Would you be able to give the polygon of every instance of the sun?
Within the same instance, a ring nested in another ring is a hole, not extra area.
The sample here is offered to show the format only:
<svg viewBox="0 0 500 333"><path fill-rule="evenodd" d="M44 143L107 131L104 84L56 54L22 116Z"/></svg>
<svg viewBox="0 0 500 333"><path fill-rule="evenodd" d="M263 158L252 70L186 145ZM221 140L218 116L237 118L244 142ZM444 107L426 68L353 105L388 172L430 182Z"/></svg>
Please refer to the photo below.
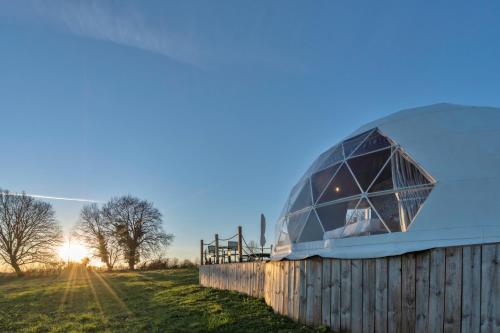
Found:
<svg viewBox="0 0 500 333"><path fill-rule="evenodd" d="M85 257L90 257L89 250L82 244L76 241L70 241L72 242L67 241L58 249L58 253L62 260L77 261L81 261Z"/></svg>

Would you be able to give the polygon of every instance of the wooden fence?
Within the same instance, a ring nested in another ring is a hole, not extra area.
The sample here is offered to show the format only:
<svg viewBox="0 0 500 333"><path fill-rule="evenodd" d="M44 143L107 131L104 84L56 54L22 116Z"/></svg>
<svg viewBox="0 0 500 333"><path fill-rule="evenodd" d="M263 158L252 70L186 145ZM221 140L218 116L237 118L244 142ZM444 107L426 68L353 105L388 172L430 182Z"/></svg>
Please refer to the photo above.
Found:
<svg viewBox="0 0 500 333"><path fill-rule="evenodd" d="M329 326L333 331L351 332L500 332L500 243L470 246L442 248L384 258L348 260L344 259L327 259L316 257L303 260L260 263L249 263L200 266L200 283L204 286L238 291L256 297L264 297L266 302L278 313L310 326Z"/></svg>
<svg viewBox="0 0 500 333"><path fill-rule="evenodd" d="M260 298L264 297L265 272L266 262L244 262L242 263L232 263L215 265L204 265L200 266L200 284L203 286L227 290L231 290L246 294L253 297Z"/></svg>

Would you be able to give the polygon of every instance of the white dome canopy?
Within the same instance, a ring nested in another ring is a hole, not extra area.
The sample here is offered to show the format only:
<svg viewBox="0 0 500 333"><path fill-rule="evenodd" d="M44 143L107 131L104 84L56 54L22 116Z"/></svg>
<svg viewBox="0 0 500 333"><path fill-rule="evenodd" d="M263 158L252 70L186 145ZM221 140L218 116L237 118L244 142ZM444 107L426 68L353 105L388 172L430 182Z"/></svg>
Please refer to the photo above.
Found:
<svg viewBox="0 0 500 333"><path fill-rule="evenodd" d="M473 107L445 104L404 110L364 125L343 141L320 155L292 190L277 224L275 245L273 252L273 259L285 258L297 259L315 255L339 258L362 258L394 255L437 247L500 242L500 220L496 195L500 186L500 109L485 107Z"/></svg>

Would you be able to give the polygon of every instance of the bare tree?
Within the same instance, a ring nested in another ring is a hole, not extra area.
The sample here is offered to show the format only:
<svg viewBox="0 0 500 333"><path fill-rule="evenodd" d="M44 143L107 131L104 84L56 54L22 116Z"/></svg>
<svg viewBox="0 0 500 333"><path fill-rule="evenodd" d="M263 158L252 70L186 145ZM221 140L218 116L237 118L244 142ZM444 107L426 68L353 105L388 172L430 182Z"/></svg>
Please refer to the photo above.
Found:
<svg viewBox="0 0 500 333"><path fill-rule="evenodd" d="M13 268L18 276L22 275L21 267L28 264L43 263L49 263L56 255L56 250L62 243L62 231L59 225L55 222L54 213L51 204L35 199L24 194L20 195L11 195L9 192L1 191L0 196L0 259Z"/></svg>
<svg viewBox="0 0 500 333"><path fill-rule="evenodd" d="M140 262L141 257L147 257L167 247L173 241L173 235L164 232L162 226L162 216L158 209L154 208L150 202L130 196L121 196L123 197L111 199L102 209L103 216L112 229L131 271L135 268L136 263Z"/></svg>
<svg viewBox="0 0 500 333"><path fill-rule="evenodd" d="M108 270L112 270L119 257L119 246L113 234L109 224L106 223L97 204L93 203L82 208L80 215L80 220L74 232L77 237L82 240L91 251L93 255L101 260L101 262L105 264Z"/></svg>

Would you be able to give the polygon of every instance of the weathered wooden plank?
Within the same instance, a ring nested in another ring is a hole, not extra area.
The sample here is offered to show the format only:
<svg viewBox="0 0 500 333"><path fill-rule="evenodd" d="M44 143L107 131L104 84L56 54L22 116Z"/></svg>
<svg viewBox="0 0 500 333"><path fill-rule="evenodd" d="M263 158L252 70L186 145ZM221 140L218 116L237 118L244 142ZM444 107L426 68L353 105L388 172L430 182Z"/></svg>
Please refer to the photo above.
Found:
<svg viewBox="0 0 500 333"><path fill-rule="evenodd" d="M281 310L282 315L287 316L288 316L288 285L289 281L288 280L289 277L288 272L288 268L289 262L288 260L283 262L282 271L282 299L282 312Z"/></svg>
<svg viewBox="0 0 500 333"><path fill-rule="evenodd" d="M314 289L314 294L313 301L314 299L313 308L313 326L318 328L321 324L321 318L322 312L321 308L322 304L322 263L323 259L319 257L314 257L313 259L314 275L314 279L313 283Z"/></svg>
<svg viewBox="0 0 500 333"><path fill-rule="evenodd" d="M332 264L332 260L327 258L323 258L322 277L322 304L321 309L322 313L321 320L322 325L329 327L331 323L331 314L330 310L331 304L331 299L332 275L331 277L332 270L331 268Z"/></svg>
<svg viewBox="0 0 500 333"><path fill-rule="evenodd" d="M375 273L375 259L364 259L362 262L363 267L362 278L362 291L363 295L362 316L362 332L374 332L375 318L375 285L376 280Z"/></svg>
<svg viewBox="0 0 500 333"><path fill-rule="evenodd" d="M375 332L387 332L387 327L388 285L388 266L386 258L378 258L375 262L375 302Z"/></svg>
<svg viewBox="0 0 500 333"><path fill-rule="evenodd" d="M444 325L444 332L459 332L461 327L461 298L462 266L462 251L461 247L453 247L445 249L445 302Z"/></svg>
<svg viewBox="0 0 500 333"><path fill-rule="evenodd" d="M314 295L315 271L314 262L313 258L307 258L306 261L306 319L305 323L310 326L314 326L314 319L313 315L314 307Z"/></svg>
<svg viewBox="0 0 500 333"><path fill-rule="evenodd" d="M260 298L261 291L260 282L260 268L261 262L257 262L254 264L255 272L254 270L255 278L255 293L254 297L259 298Z"/></svg>
<svg viewBox="0 0 500 333"><path fill-rule="evenodd" d="M278 261L278 268L276 277L277 279L277 288L278 292L277 303L277 309L279 314L283 314L283 275L284 277L283 270L283 266L284 262L280 261L279 263Z"/></svg>
<svg viewBox="0 0 500 333"><path fill-rule="evenodd" d="M481 319L480 328L481 332L500 332L500 308L498 303L500 298L500 294L499 290L500 286L500 273L499 264L500 258L499 249L500 245L496 244L488 244L486 245L482 245L481 274Z"/></svg>
<svg viewBox="0 0 500 333"><path fill-rule="evenodd" d="M300 299L299 306L299 322L302 323L306 323L307 301L307 280L306 278L307 268L306 264L307 260L302 260L300 261L299 272L299 301Z"/></svg>
<svg viewBox="0 0 500 333"><path fill-rule="evenodd" d="M272 266L271 273L271 283L270 281L271 289L270 291L271 295L271 307L273 308L274 312L277 312L277 300L276 302L278 292L276 275L277 273L277 263L273 262L271 268Z"/></svg>
<svg viewBox="0 0 500 333"><path fill-rule="evenodd" d="M288 264L288 260L282 262L281 279L281 314L285 316L287 316L286 309L287 311L286 303L287 305L287 293L286 295L287 289L287 285L286 287L288 276L288 272L287 268Z"/></svg>
<svg viewBox="0 0 500 333"><path fill-rule="evenodd" d="M294 261L294 281L293 302L293 314L292 318L296 321L298 322L299 320L299 315L300 299L299 295L300 287L300 265L301 261L296 260L298 261Z"/></svg>
<svg viewBox="0 0 500 333"><path fill-rule="evenodd" d="M351 306L352 274L352 269L351 260L341 260L341 316L341 325L340 332L351 332Z"/></svg>
<svg viewBox="0 0 500 333"><path fill-rule="evenodd" d="M351 329L354 333L358 332L362 332L363 328L363 322L362 318L363 312L363 264L362 260L355 259L351 261L351 281L352 285L351 296Z"/></svg>
<svg viewBox="0 0 500 333"><path fill-rule="evenodd" d="M288 301L287 299L288 316L293 319L294 314L293 309L294 292L295 280L294 267L295 269L295 262L290 260L288 268L289 273L289 277L288 282L289 280L288 287Z"/></svg>
<svg viewBox="0 0 500 333"><path fill-rule="evenodd" d="M270 305L270 300L269 293L270 287L269 289L269 284L271 280L269 275L272 263L268 263L264 264L264 272L265 276L264 281L264 299L266 304Z"/></svg>
<svg viewBox="0 0 500 333"><path fill-rule="evenodd" d="M329 326L332 330L337 332L340 331L341 323L341 261L338 259L332 259L331 264L331 286L330 315L331 321Z"/></svg>
<svg viewBox="0 0 500 333"><path fill-rule="evenodd" d="M249 262L251 263L245 263L247 264L248 286L248 295L253 296L254 281L253 272L253 262Z"/></svg>
<svg viewBox="0 0 500 333"><path fill-rule="evenodd" d="M262 292L261 297L264 298L265 296L265 280L266 276L265 271L266 264L267 263L263 262L261 264L261 290Z"/></svg>
<svg viewBox="0 0 500 333"><path fill-rule="evenodd" d="M254 287L254 293L253 297L258 298L259 296L259 262L254 262L253 265L253 273L254 283L253 281Z"/></svg>
<svg viewBox="0 0 500 333"><path fill-rule="evenodd" d="M252 275L253 273L253 297L258 298L259 296L258 287L259 289L258 266L259 262L254 262L252 266L253 266Z"/></svg>
<svg viewBox="0 0 500 333"><path fill-rule="evenodd" d="M444 325L444 303L445 281L445 250L440 248L431 250L429 283L430 287L429 292L429 305L428 322L429 332L442 332Z"/></svg>
<svg viewBox="0 0 500 333"><path fill-rule="evenodd" d="M402 331L411 333L415 331L415 317L416 313L415 308L416 303L415 300L415 253L409 253L402 256L402 313L403 317L402 326Z"/></svg>
<svg viewBox="0 0 500 333"><path fill-rule="evenodd" d="M461 332L464 333L478 332L480 327L480 304L481 296L481 245L475 245L473 246L467 246L463 248L462 271L462 305Z"/></svg>
<svg viewBox="0 0 500 333"><path fill-rule="evenodd" d="M276 294L274 306L277 313L281 314L281 278L280 280L281 274L281 262L277 262L275 266L275 272L274 276L275 284L275 290L276 290L275 294Z"/></svg>
<svg viewBox="0 0 500 333"><path fill-rule="evenodd" d="M401 332L402 322L402 310L401 287L401 256L395 257L389 257L388 262L388 303L387 326L388 332Z"/></svg>
<svg viewBox="0 0 500 333"><path fill-rule="evenodd" d="M416 315L415 332L428 332L428 318L429 296L429 284L430 262L430 251L424 251L416 254L415 286L416 304Z"/></svg>

